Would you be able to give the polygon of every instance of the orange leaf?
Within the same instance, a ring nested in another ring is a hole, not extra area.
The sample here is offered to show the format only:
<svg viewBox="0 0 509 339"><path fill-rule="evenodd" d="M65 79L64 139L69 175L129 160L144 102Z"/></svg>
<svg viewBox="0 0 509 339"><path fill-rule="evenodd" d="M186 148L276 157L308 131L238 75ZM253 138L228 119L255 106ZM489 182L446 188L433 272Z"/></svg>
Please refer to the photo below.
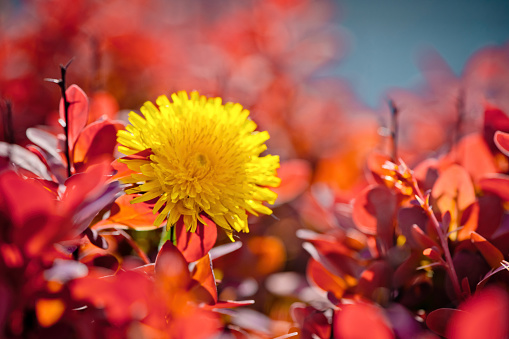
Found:
<svg viewBox="0 0 509 339"><path fill-rule="evenodd" d="M36 303L35 308L38 321L41 326L46 327L52 326L54 324L60 319L65 310L65 305L63 301L59 299L39 299Z"/></svg>
<svg viewBox="0 0 509 339"><path fill-rule="evenodd" d="M335 275L330 272L322 265L317 261L312 258L310 258L307 265L306 275L316 286L325 291L333 293L338 300L342 297L344 292L348 287L345 281L339 276Z"/></svg>
<svg viewBox="0 0 509 339"><path fill-rule="evenodd" d="M197 261L195 266L192 272L192 278L195 285L191 289L194 293L198 300L203 301L209 304L213 304L217 302L217 289L211 263L210 255L207 254Z"/></svg>
<svg viewBox="0 0 509 339"><path fill-rule="evenodd" d="M475 232L470 233L470 238L472 242L481 253L485 259L492 268L499 268L500 264L504 259L503 254L494 246L483 237Z"/></svg>
<svg viewBox="0 0 509 339"><path fill-rule="evenodd" d="M463 167L453 164L447 168L444 172L442 172L433 187L431 196L435 199L437 199L437 203L440 210L443 213L450 211L453 216L454 204L461 211L465 210L470 205L475 202L475 192L473 184L469 174Z"/></svg>
<svg viewBox="0 0 509 339"><path fill-rule="evenodd" d="M132 228L139 231L144 230L153 230L165 226L165 222L159 226L154 226L154 222L157 216L153 212L153 205L142 203L131 204L130 201L137 197L137 195L121 195L115 202L111 209L111 213L110 217L97 223L92 227L95 229L114 228L112 227L121 228Z"/></svg>

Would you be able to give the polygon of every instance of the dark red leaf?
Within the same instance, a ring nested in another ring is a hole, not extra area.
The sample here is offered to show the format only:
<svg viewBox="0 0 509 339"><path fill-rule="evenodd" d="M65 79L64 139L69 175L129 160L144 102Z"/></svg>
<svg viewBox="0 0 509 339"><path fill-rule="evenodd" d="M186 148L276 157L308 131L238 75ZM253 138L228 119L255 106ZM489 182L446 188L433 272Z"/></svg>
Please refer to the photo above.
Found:
<svg viewBox="0 0 509 339"><path fill-rule="evenodd" d="M449 322L453 315L462 311L454 309L448 308L440 308L429 313L426 319L426 323L427 327L439 335L446 336L447 327Z"/></svg>

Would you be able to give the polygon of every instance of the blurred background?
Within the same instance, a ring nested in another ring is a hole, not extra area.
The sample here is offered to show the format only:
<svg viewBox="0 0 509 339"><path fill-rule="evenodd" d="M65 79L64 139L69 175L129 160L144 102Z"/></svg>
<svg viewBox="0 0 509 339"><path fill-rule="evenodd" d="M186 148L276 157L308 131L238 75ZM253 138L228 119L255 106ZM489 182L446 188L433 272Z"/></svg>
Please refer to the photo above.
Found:
<svg viewBox="0 0 509 339"><path fill-rule="evenodd" d="M252 327L270 337L286 334L292 321L289 309L294 302L327 302L324 291L316 289L306 276L309 254L301 247L308 231L323 232L348 230L348 247L363 248L368 238L353 226L350 203L372 180L365 164L374 151L391 156L390 138L391 116L387 98L391 99L399 112L399 155L412 167L424 159L449 149L460 136L479 129L487 100L505 112L509 112L509 2L472 0L427 1L307 0L224 1L144 0L84 0L4 1L0 2L0 99L5 113L4 99L12 103L13 126L3 125L0 136L4 141L10 133L18 144L27 144L25 133L27 127L42 124L57 131L59 89L44 78L60 78L59 65L74 59L68 70L68 84L76 83L90 98L90 122L103 116L125 121L127 112L138 109L146 101L180 90L197 90L202 94L240 103L248 109L261 130L270 131L269 153L281 155L282 164L279 173L283 180L274 212L276 218L264 217L250 220L250 233L239 236L244 245L238 253L213 262L216 275L222 282L219 287L220 299L256 299L253 309L244 309L236 321L243 327ZM131 232L152 260L157 252L159 232ZM228 242L224 235L217 243Z"/></svg>

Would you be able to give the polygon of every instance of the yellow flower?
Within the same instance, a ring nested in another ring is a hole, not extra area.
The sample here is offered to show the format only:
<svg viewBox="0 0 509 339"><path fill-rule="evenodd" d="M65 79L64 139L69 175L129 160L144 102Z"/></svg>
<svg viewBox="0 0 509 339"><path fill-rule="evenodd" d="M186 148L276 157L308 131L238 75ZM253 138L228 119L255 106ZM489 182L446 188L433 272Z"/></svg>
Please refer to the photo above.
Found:
<svg viewBox="0 0 509 339"><path fill-rule="evenodd" d="M135 203L158 198L153 210L154 214L161 211L154 224L158 227L166 218L170 227L182 217L188 231L195 232L198 221L205 223L199 213L205 213L218 225L225 229L232 241L232 230L248 232L247 212L255 215L272 213L271 209L263 205L263 201L274 204L277 194L264 186L277 187L281 181L276 175L276 170L279 166L279 157L271 155L259 156L267 148L265 143L269 138L268 132L255 132L257 125L248 118L249 114L240 104L232 103L222 104L221 98L207 98L192 91L190 99L185 90L171 95L172 102L165 96L160 96L156 101L158 107L147 101L140 110L144 117L133 112L129 114L130 125L118 132L119 152L130 155L149 149L153 152L148 159L136 160L121 159L130 169L136 172L122 182L134 184L126 193L144 193L131 201Z"/></svg>

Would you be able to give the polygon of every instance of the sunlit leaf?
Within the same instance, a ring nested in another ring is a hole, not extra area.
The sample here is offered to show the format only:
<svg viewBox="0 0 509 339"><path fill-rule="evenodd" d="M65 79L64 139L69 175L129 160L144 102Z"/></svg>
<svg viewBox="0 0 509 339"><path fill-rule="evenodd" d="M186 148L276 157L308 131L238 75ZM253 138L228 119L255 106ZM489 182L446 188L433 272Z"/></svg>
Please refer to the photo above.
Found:
<svg viewBox="0 0 509 339"><path fill-rule="evenodd" d="M195 232L188 232L182 220L179 220L174 227L176 227L176 245L183 255L187 262L193 262L205 256L215 244L217 237L217 226L208 218L202 215L202 217L207 224L203 225L199 221Z"/></svg>
<svg viewBox="0 0 509 339"><path fill-rule="evenodd" d="M68 142L71 150L79 134L86 124L88 119L88 99L84 91L76 85L72 85L67 88L66 93L67 100L70 104L68 111L68 121L67 121L69 137ZM63 99L61 99L59 111L60 119L65 120L65 112Z"/></svg>

